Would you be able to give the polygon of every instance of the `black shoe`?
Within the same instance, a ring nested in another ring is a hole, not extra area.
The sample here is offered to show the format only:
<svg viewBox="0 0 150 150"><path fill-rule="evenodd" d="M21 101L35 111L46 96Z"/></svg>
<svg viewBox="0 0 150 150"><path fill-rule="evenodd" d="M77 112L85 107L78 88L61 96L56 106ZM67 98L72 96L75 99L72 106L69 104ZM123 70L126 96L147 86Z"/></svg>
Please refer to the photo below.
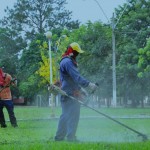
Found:
<svg viewBox="0 0 150 150"><path fill-rule="evenodd" d="M2 124L1 127L2 128L7 128L7 125L6 124Z"/></svg>
<svg viewBox="0 0 150 150"><path fill-rule="evenodd" d="M64 141L64 138L59 138L55 137L54 140L57 141Z"/></svg>
<svg viewBox="0 0 150 150"><path fill-rule="evenodd" d="M78 143L82 141L76 139L75 140L73 139L68 139L67 141L69 142L73 142Z"/></svg>
<svg viewBox="0 0 150 150"><path fill-rule="evenodd" d="M16 124L12 124L12 127L17 128L19 126Z"/></svg>
<svg viewBox="0 0 150 150"><path fill-rule="evenodd" d="M55 138L55 142L60 142L65 140L62 139L58 139L60 140L56 139Z"/></svg>
<svg viewBox="0 0 150 150"><path fill-rule="evenodd" d="M76 138L76 137L74 138L68 138L67 141L70 142L79 142L81 141Z"/></svg>

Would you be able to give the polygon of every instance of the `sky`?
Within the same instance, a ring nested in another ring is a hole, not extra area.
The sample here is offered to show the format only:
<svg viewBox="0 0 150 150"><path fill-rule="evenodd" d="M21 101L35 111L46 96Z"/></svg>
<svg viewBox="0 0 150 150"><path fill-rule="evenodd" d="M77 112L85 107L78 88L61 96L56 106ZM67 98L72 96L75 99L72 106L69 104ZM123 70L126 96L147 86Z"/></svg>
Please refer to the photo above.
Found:
<svg viewBox="0 0 150 150"><path fill-rule="evenodd" d="M127 2L125 1L127 0L67 0L68 4L66 6L67 9L71 11L72 11L72 19L77 20L84 24L85 23L90 20L91 22L100 21L104 23L108 23L108 19L110 22L110 18L111 18L115 8L116 8L120 5L122 5ZM9 8L13 8L14 3L18 1L16 0L0 0L1 4L0 5L0 19L5 15L4 10L8 5Z"/></svg>

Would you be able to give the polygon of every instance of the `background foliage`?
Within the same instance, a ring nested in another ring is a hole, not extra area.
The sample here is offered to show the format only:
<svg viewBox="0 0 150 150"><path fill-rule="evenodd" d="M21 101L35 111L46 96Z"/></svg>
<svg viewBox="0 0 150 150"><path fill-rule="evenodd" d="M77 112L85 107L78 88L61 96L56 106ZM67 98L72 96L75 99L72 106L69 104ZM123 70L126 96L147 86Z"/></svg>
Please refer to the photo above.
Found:
<svg viewBox="0 0 150 150"><path fill-rule="evenodd" d="M83 25L82 25L77 21L71 20L71 12L65 9L66 0L36 0L38 1L30 0L18 0L12 9L6 8L7 15L0 22L0 51L1 55L0 62L0 67L4 66L6 71L14 76L17 76L19 85L17 90L13 93L18 96L23 96L31 100L39 93L47 93L47 88L46 86L49 81L49 66L48 45L48 41L45 36L44 33L49 30L53 32L52 43L52 51L53 75L54 81L59 80L59 61L67 46L72 42L78 42L81 46L85 53L78 57L80 73L92 82L99 82L100 87L96 94L100 100L105 100L110 101L112 97L112 29L110 24L105 24L98 22L91 23L90 21ZM140 104L143 108L144 101L146 97L149 101L149 80L150 76L149 71L150 54L149 45L150 27L149 29L150 19L149 15L150 2L146 0L130 0L125 10L124 9L126 4L115 9L116 14L115 21L119 21L115 29L116 41L116 57L117 91L117 97L119 105L127 106L129 100L131 101L133 108ZM67 38L61 38L66 34ZM120 14L124 12L121 18L120 19Z"/></svg>

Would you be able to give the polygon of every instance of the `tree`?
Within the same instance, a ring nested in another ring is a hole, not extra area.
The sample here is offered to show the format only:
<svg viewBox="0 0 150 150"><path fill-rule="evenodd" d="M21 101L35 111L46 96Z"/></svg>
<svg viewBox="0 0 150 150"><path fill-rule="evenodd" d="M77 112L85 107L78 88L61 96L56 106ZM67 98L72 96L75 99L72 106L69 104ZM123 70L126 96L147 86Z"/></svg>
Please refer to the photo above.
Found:
<svg viewBox="0 0 150 150"><path fill-rule="evenodd" d="M40 66L39 63L42 59L40 53L40 51L39 44L43 43L44 39L47 39L42 35L38 34L35 40L30 43L29 47L22 52L22 56L19 60L18 74L19 82L20 80L19 87L20 91L22 96L27 97L31 99L34 97L35 93L37 93L39 91L40 87L38 85L40 79L36 72ZM31 91L32 88L32 93Z"/></svg>
<svg viewBox="0 0 150 150"><path fill-rule="evenodd" d="M119 22L118 27L119 32L123 33L129 38L133 39L137 47L142 47L146 45L146 38L149 38L150 28L147 27L149 27L150 17L149 18L150 12L149 13L150 2L147 0L129 0L129 5L128 3L127 8L124 12ZM124 3L124 6L123 6L118 9L116 9L117 18L119 18L119 16L124 9L125 5Z"/></svg>
<svg viewBox="0 0 150 150"><path fill-rule="evenodd" d="M144 48L140 48L138 51L139 55L138 66L140 68L141 72L139 72L138 76L142 78L142 77L146 77L149 76L150 68L150 39L148 39L147 42L146 46Z"/></svg>
<svg viewBox="0 0 150 150"><path fill-rule="evenodd" d="M7 7L6 11L8 15L8 16L3 18L1 22L2 25L8 28L10 28L17 32L19 34L24 36L28 39L32 39L35 37L36 33L44 34L46 30L51 30L56 28L61 30L65 27L71 29L73 28L71 27L78 27L79 23L78 21L71 21L70 17L72 12L69 11L65 9L66 0L18 0L16 4L14 5L14 9L10 9Z"/></svg>
<svg viewBox="0 0 150 150"><path fill-rule="evenodd" d="M139 56L138 63L139 70L138 77L142 80L144 85L146 85L143 87L147 87L143 89L144 96L145 95L149 97L150 97L149 92L150 88L149 86L150 82L149 77L150 79L150 73L149 75L150 69L150 39L148 39L145 47L144 48L140 48L138 51Z"/></svg>
<svg viewBox="0 0 150 150"><path fill-rule="evenodd" d="M138 49L142 47L145 47L147 37L149 37L149 33L150 29L148 27L150 22L149 13L150 2L146 0L130 0L126 10L124 11L124 9L125 5L117 9L116 10L117 17L115 18L119 18L119 15L123 12L124 12L121 18L120 17L119 23L117 26L116 35L117 33L117 84L119 88L117 91L119 91L118 96L123 97L124 97L124 102L125 102L130 99L131 100L134 107L138 105L140 101L143 101L145 96L149 94L142 90L147 88L146 87L145 80L142 79L137 76L138 72L140 71L138 65L138 60L139 58L138 53Z"/></svg>
<svg viewBox="0 0 150 150"><path fill-rule="evenodd" d="M4 66L7 70L10 73L14 75L16 74L16 70L18 63L18 54L19 56L18 51L23 48L21 47L26 45L23 40L19 37L15 37L14 32L10 30L6 30L5 28L0 28L0 41L1 39L0 45L0 49L1 57L0 62L1 66ZM19 44L21 41L22 45Z"/></svg>
<svg viewBox="0 0 150 150"><path fill-rule="evenodd" d="M41 52L37 42L39 40L42 44L44 39L46 41L44 34L47 30L53 31L53 34L57 33L59 37L60 32L65 27L69 29L78 28L80 22L76 21L72 21L70 16L72 12L65 9L66 0L18 0L15 4L13 9L6 8L7 15L0 22L1 26L3 26L3 31L7 35L5 38L0 33L0 38L2 42L0 47L0 51L3 52L4 58L10 57L13 59L3 59L1 63L9 66L10 70L14 70L15 74L17 74L20 85L19 84L21 94L25 96L29 96L29 92L31 88L34 89L32 93L31 91L30 97L34 97L34 92L37 92L41 88L34 88L38 83L39 77L36 73L40 67L39 62L42 62ZM30 85L30 88L27 88L27 85ZM13 66L15 63L15 67ZM9 56L8 53L11 55Z"/></svg>
<svg viewBox="0 0 150 150"><path fill-rule="evenodd" d="M83 44L83 49L85 49L85 55L84 53L82 58L82 55L80 58L82 70L83 74L87 76L92 81L98 82L100 86L98 91L97 92L98 95L102 98L110 99L112 95L112 76L111 74L112 70L111 65L112 67L111 61L112 63L111 55L112 57L111 46L111 30L109 26L106 26L98 22L96 22L93 24L89 22L87 25L86 30L86 32L81 36L82 46Z"/></svg>
<svg viewBox="0 0 150 150"><path fill-rule="evenodd" d="M49 51L48 48L48 44L45 42L44 41L42 45L39 45L40 50L41 52L41 56L42 60L39 63L40 67L39 68L36 72L41 78L42 76L40 83L39 81L39 85L43 85L51 83L50 82L50 63L48 51ZM57 55L54 54L57 52L52 51L52 63L53 81L54 83L57 79L57 75L56 75L58 71L57 64ZM40 41L39 42L38 40L39 44L41 44Z"/></svg>

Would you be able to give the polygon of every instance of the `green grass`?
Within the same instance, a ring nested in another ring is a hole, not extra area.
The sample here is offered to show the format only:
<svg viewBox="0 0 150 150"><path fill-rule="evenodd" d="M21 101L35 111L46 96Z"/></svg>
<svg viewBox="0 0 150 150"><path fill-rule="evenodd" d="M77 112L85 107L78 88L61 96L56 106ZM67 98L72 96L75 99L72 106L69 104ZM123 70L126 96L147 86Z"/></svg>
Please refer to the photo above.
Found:
<svg viewBox="0 0 150 150"><path fill-rule="evenodd" d="M56 119L51 117L52 110L48 107L44 107L40 108L36 107L19 107L15 107L15 112L18 122L19 128L12 128L9 121L7 123L8 127L4 129L0 128L0 150L7 150L5 149L14 150L50 150L48 149L57 150L108 150L148 150L150 146L150 141L142 142L142 138L137 136L137 134L104 117L101 115L93 111L83 107L81 110L81 117L78 128L77 136L81 143L54 142L53 138L54 138L57 127L57 123L58 121L57 117L59 117L61 110L60 108L54 109ZM149 127L150 123L150 119L123 119L119 117L127 116L140 116L138 115L146 116L150 115L149 109L126 109L116 108L118 109L110 108L111 109L105 108L101 108L98 110L108 115L118 117L117 120L142 133L147 135L150 139L150 129ZM8 121L8 115L5 109L5 116Z"/></svg>
<svg viewBox="0 0 150 150"><path fill-rule="evenodd" d="M149 142L141 143L122 143L118 144L114 143L115 144L103 143L73 143L61 142L57 143L53 142L33 142L31 143L14 143L1 146L0 147L1 150L7 150L5 149L12 150L149 150L150 143Z"/></svg>

